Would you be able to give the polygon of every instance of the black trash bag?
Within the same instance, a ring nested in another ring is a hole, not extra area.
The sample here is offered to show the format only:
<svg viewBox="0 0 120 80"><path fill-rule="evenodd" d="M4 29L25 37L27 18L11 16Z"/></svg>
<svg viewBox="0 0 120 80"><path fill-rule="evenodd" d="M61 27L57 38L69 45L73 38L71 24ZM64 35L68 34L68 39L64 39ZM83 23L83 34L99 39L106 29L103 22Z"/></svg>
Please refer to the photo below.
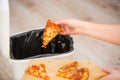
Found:
<svg viewBox="0 0 120 80"><path fill-rule="evenodd" d="M60 35L60 34L55 37L47 46L46 48L42 48L41 45L42 47L42 42L43 38L42 40L43 33L43 29L36 29L38 30L34 30L26 32L16 35L10 37L10 57L13 59L23 59L34 58L43 57L40 55L43 55L44 53L44 57L49 55L45 55L46 54L53 54L58 55L67 53L73 50L73 42L72 38L68 35Z"/></svg>

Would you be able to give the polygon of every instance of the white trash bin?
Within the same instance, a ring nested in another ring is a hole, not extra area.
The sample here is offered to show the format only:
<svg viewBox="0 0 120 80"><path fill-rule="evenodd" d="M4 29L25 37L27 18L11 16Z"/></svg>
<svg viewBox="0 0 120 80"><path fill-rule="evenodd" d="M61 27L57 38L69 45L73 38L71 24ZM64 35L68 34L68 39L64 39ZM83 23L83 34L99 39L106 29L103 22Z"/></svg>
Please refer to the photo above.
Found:
<svg viewBox="0 0 120 80"><path fill-rule="evenodd" d="M29 61L31 60L31 58L29 58L27 59L28 58L24 59L13 59L10 57L10 53L9 52L4 53L4 50L8 50L9 51L10 48L9 47L8 48L9 44L5 44L3 43L4 46L2 46L2 53L8 60L8 62L10 62L13 68L14 78L14 80L21 80L22 77L25 69ZM40 57L36 57L32 58L33 59L37 59L37 58L41 59L39 58L44 59L42 58L51 59L72 59L73 57L74 51L73 47L71 50L61 54L56 53L58 54L56 55L50 56ZM9 41L10 40L5 40L8 41L7 43L9 43Z"/></svg>

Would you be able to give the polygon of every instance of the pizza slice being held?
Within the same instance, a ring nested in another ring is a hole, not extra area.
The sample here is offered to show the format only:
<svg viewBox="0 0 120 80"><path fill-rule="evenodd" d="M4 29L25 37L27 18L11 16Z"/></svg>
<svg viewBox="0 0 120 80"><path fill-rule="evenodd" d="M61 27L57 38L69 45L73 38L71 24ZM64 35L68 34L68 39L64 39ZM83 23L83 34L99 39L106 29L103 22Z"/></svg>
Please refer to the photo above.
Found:
<svg viewBox="0 0 120 80"><path fill-rule="evenodd" d="M51 40L56 37L59 33L60 32L64 30L64 29L56 24L55 23L53 20L48 20L45 28L43 34L43 42L42 47L46 48L46 47Z"/></svg>
<svg viewBox="0 0 120 80"><path fill-rule="evenodd" d="M41 79L45 80L49 80L49 78L46 71L45 66L44 64L39 64L41 65L33 65L26 70L26 73L35 77L41 78Z"/></svg>

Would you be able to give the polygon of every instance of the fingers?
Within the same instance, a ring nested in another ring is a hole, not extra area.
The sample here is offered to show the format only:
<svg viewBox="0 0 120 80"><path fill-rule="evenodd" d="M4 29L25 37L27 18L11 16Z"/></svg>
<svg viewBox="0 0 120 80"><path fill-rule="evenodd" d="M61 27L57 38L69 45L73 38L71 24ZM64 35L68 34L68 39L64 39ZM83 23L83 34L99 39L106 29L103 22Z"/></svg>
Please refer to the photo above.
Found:
<svg viewBox="0 0 120 80"><path fill-rule="evenodd" d="M110 75L109 75L107 76L106 76L98 80L114 80L112 78L114 77Z"/></svg>
<svg viewBox="0 0 120 80"><path fill-rule="evenodd" d="M65 35L69 34L69 29L67 25L61 24L63 25L59 25L64 28L64 31L60 32L60 34Z"/></svg>
<svg viewBox="0 0 120 80"><path fill-rule="evenodd" d="M78 27L80 26L80 21L79 20L68 18L70 19L61 19L56 22L55 23L60 26L64 28L64 31L63 32L59 32L64 35L69 34L78 34L79 32L78 28L79 29Z"/></svg>
<svg viewBox="0 0 120 80"><path fill-rule="evenodd" d="M99 80L120 80L120 71L119 73L118 68L103 68L103 70L109 73L107 76L105 76Z"/></svg>
<svg viewBox="0 0 120 80"><path fill-rule="evenodd" d="M116 68L103 68L104 71L108 73L112 73L116 71Z"/></svg>
<svg viewBox="0 0 120 80"><path fill-rule="evenodd" d="M65 31L59 32L59 33L63 35L69 34L68 33L68 29L67 22L68 24L68 19L61 19L55 22L55 24L57 24L65 29L63 30Z"/></svg>

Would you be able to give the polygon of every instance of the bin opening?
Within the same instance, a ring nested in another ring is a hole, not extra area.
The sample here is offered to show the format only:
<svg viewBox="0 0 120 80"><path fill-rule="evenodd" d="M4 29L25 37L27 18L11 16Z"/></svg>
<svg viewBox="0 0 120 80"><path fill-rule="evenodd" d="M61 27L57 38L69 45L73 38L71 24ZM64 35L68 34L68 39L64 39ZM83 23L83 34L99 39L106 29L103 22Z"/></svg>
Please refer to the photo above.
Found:
<svg viewBox="0 0 120 80"><path fill-rule="evenodd" d="M41 47L42 45L42 39L43 33L43 29L36 29L38 30L33 30L29 31L19 34L15 35L10 37L10 58L13 59L21 59L36 58L40 57L40 55L46 54L54 54L56 55L61 54L65 54L70 52L74 49L73 46L73 40L71 36L67 35L60 35L60 34L55 37L47 46L47 48L43 48ZM45 55L47 56L49 55Z"/></svg>

